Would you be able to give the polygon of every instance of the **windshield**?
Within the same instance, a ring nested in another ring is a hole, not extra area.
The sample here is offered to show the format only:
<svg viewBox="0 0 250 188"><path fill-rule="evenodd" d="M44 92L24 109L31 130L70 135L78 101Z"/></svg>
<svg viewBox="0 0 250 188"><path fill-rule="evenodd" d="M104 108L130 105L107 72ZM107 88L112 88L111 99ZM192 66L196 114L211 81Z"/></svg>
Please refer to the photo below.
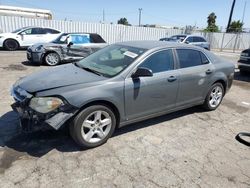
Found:
<svg viewBox="0 0 250 188"><path fill-rule="evenodd" d="M124 70L134 61L146 51L146 49L120 45L111 45L109 46L104 48L88 56L80 61L76 63L76 65L85 69L91 70L97 72L106 77L112 77L118 74Z"/></svg>
<svg viewBox="0 0 250 188"><path fill-rule="evenodd" d="M54 40L53 39L52 43L59 44L66 44L67 42L67 37L65 37L69 34L66 33L64 33L62 34Z"/></svg>
<svg viewBox="0 0 250 188"><path fill-rule="evenodd" d="M17 33L25 29L26 28L28 27L23 27L25 28L20 28L13 31L10 33Z"/></svg>

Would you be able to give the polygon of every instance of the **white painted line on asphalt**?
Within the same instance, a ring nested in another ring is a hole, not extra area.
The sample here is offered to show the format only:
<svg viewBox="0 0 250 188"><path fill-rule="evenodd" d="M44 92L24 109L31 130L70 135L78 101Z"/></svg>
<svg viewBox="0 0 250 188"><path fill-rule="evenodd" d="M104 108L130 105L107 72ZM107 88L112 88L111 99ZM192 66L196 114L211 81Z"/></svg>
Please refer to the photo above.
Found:
<svg viewBox="0 0 250 188"><path fill-rule="evenodd" d="M246 102L242 101L244 102L241 102L242 104L250 106L250 103Z"/></svg>

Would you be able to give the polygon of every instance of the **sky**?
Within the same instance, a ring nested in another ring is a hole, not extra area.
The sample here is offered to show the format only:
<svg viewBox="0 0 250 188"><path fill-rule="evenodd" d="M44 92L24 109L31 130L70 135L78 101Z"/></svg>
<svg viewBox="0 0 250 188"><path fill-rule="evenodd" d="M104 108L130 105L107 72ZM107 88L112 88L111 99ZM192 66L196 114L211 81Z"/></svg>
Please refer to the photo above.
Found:
<svg viewBox="0 0 250 188"><path fill-rule="evenodd" d="M103 9L105 13L105 23L117 23L117 20L122 17L126 17L131 25L138 25L139 20L138 16L139 12L138 9L142 7L141 24L155 24L169 26L178 26L195 25L198 27L203 28L207 26L207 17L211 12L215 12L217 18L216 22L219 28L227 26L228 19L232 3L232 0L136 0L128 0L124 1L116 0L72 0L68 1L56 0L0 0L0 5L7 5L34 8L47 9L51 10L55 19L91 22L100 22L103 18ZM232 20L242 20L244 5L247 1L243 28L250 28L250 0L236 0L235 8Z"/></svg>

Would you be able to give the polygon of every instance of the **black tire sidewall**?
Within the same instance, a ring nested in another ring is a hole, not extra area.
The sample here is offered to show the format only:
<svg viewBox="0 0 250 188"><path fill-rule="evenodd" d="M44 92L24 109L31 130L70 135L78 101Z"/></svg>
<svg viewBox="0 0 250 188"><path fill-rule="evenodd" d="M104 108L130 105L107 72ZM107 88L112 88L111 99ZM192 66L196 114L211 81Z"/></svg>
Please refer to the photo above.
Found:
<svg viewBox="0 0 250 188"><path fill-rule="evenodd" d="M73 139L82 147L87 148L91 148L99 146L105 143L112 135L115 129L116 125L116 118L113 111L108 107L103 105L95 105L88 107L83 110L74 118L73 123L70 128L70 132ZM107 112L110 116L112 120L111 130L110 131L106 137L102 140L96 143L92 143L86 142L83 138L81 134L82 124L86 117L93 112L99 110L101 110Z"/></svg>
<svg viewBox="0 0 250 188"><path fill-rule="evenodd" d="M47 53L44 57L44 61L46 65L51 66L56 66L60 64L60 56L55 52L49 52L51 53ZM58 60L57 64L52 65L47 62L46 59L46 58L49 54L53 54L57 56Z"/></svg>
<svg viewBox="0 0 250 188"><path fill-rule="evenodd" d="M16 40L12 39L8 39L4 41L4 48L9 51L14 51L18 49L19 48L19 44ZM14 42L16 44L15 48L11 48L8 46L8 42L10 42L10 41Z"/></svg>
<svg viewBox="0 0 250 188"><path fill-rule="evenodd" d="M220 105L223 99L225 92L225 90L222 84L220 83L216 83L212 85L207 95L203 106L206 110L210 110L211 111L217 109ZM217 86L221 87L223 94L222 93L222 98L220 102L216 107L212 107L209 102L210 98L210 95L212 91L216 86L217 88Z"/></svg>

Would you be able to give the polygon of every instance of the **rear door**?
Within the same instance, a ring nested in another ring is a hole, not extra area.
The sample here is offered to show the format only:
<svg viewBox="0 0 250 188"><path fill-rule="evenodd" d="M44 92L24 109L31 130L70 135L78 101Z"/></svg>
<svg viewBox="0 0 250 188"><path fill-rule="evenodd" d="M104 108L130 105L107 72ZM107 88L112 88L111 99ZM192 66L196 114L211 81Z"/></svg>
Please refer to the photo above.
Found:
<svg viewBox="0 0 250 188"><path fill-rule="evenodd" d="M209 60L204 53L198 50L192 49L176 49L177 58L179 63L180 78L179 89L177 100L177 106L183 106L194 103L197 103L203 100L207 90L209 82L214 73L214 67L212 63L211 64Z"/></svg>
<svg viewBox="0 0 250 188"><path fill-rule="evenodd" d="M42 27L44 36L43 38L43 42L50 42L57 38L57 37L62 33L54 29L48 28L43 28Z"/></svg>
<svg viewBox="0 0 250 188"><path fill-rule="evenodd" d="M136 67L145 67L150 69L153 73L153 77L147 77L133 78L129 77L125 79L125 107L127 119L130 120L135 119L140 117L149 116L155 113L164 112L164 111L175 107L175 105L178 89L179 78L179 74L178 70L175 70L175 65L172 50L170 49L168 50L158 51L150 56L139 65Z"/></svg>

